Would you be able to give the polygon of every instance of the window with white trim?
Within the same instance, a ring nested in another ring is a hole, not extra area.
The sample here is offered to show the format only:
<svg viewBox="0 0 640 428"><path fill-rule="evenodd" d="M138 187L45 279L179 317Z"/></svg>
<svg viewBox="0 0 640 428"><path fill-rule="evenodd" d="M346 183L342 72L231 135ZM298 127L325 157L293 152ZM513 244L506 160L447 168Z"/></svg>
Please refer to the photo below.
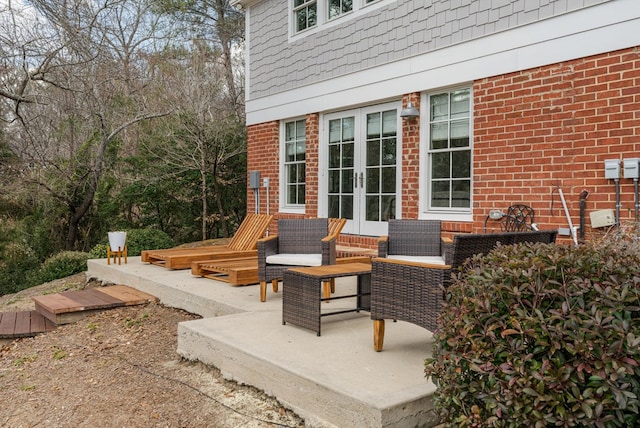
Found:
<svg viewBox="0 0 640 428"><path fill-rule="evenodd" d="M472 174L471 125L472 114L471 107L471 88L463 88L430 95L427 99L427 104L429 109L428 140L427 157L428 173L427 177L428 183L428 211L470 212L471 208Z"/></svg>
<svg viewBox="0 0 640 428"><path fill-rule="evenodd" d="M317 0L293 0L293 9L295 28L295 33L303 31L316 26L317 22Z"/></svg>
<svg viewBox="0 0 640 428"><path fill-rule="evenodd" d="M349 12L353 11L353 0L328 0L328 18L329 20L337 17Z"/></svg>
<svg viewBox="0 0 640 428"><path fill-rule="evenodd" d="M334 25L339 25L347 20L356 19L374 10L391 4L397 2L397 0L289 0L289 30L291 39L303 38L322 30L326 29Z"/></svg>
<svg viewBox="0 0 640 428"><path fill-rule="evenodd" d="M283 161L284 205L288 207L303 207L305 203L306 149L305 126L305 119L284 122Z"/></svg>

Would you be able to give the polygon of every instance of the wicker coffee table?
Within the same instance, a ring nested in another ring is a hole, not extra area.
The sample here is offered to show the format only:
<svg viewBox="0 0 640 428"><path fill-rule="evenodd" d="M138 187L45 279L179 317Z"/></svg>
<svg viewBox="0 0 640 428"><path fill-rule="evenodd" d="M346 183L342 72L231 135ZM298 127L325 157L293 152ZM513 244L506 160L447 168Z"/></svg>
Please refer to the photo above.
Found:
<svg viewBox="0 0 640 428"><path fill-rule="evenodd" d="M290 323L316 332L319 337L321 333L321 317L351 312L370 311L370 287L371 265L367 263L347 263L345 264L327 265L311 267L291 268L284 272L283 283L283 324ZM323 298L323 289L322 284L335 278L357 276L357 294ZM321 308L321 302L329 300L336 300L356 297L356 308L322 313Z"/></svg>

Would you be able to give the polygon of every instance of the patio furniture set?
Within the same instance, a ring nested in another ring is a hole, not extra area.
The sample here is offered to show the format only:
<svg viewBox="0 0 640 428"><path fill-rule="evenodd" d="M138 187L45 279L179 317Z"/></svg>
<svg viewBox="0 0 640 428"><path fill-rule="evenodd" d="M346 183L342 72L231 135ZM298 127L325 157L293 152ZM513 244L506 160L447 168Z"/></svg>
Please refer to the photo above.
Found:
<svg viewBox="0 0 640 428"><path fill-rule="evenodd" d="M341 259L336 257L336 241L346 219L278 219L278 233L263 238L272 217L252 213L250 220L252 227L244 227L244 222L226 249L211 247L204 249L182 249L152 250L143 252L142 261L174 269L191 267L192 274L222 280L234 285L260 284L260 301L266 301L267 283L271 282L273 291L277 293L279 280L283 281L283 301L282 322L311 330L321 335L321 317L351 312L369 311L373 322L374 349L379 352L383 348L386 319L406 321L432 331L437 328L437 320L452 273L473 255L487 253L499 244L508 245L523 242L555 243L557 231L520 231L484 234L457 234L451 239L441 238L441 221L396 219L388 221L388 235L379 238L378 257L352 257ZM358 277L355 294L335 295L335 278ZM355 306L332 311L323 308L321 303L348 298L355 299ZM239 248L234 241L239 234L245 245Z"/></svg>

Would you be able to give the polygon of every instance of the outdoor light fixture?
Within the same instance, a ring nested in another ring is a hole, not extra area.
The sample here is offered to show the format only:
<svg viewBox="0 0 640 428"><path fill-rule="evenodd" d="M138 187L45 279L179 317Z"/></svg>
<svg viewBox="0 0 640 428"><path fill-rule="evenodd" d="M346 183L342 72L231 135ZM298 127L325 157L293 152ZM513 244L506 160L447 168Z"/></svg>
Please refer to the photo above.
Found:
<svg viewBox="0 0 640 428"><path fill-rule="evenodd" d="M415 108L411 102L409 102L409 103L406 108L405 108L401 111L400 116L404 118L409 119L415 118L420 116L420 112Z"/></svg>

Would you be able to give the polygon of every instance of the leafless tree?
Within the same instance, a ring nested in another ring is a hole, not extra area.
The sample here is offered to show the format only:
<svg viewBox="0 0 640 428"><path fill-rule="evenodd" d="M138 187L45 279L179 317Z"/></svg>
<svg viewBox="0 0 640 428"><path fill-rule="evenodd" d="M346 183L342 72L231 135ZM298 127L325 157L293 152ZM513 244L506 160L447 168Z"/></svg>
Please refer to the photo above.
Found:
<svg viewBox="0 0 640 428"><path fill-rule="evenodd" d="M127 144L126 131L137 123L169 114L168 110L158 110L157 103L150 101L163 92L150 77L146 57L166 44L172 28L169 21L154 13L149 2L137 0L105 0L94 2L79 0L32 0L30 8L17 7L10 3L3 9L1 27L12 31L0 31L0 51L6 53L0 97L13 108L2 118L11 125L5 128L10 135L11 149L19 155L27 166L24 179L35 183L64 204L68 209L66 248L73 249L77 242L80 223L91 207L101 178L106 168L109 150L112 158L117 157L118 146Z"/></svg>

